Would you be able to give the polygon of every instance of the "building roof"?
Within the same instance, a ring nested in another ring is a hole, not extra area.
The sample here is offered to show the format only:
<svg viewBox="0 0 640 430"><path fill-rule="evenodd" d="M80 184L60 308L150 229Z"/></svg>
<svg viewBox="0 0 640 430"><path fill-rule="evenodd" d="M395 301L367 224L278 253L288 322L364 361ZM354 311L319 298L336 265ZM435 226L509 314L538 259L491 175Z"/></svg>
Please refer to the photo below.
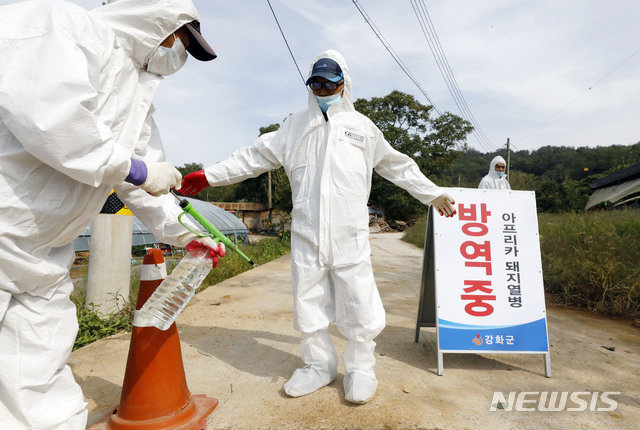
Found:
<svg viewBox="0 0 640 430"><path fill-rule="evenodd" d="M263 211L268 209L268 205L261 203L237 202L212 202L212 204L217 206L225 210L230 211Z"/></svg>
<svg viewBox="0 0 640 430"><path fill-rule="evenodd" d="M599 179L594 182L591 186L592 189L597 189L612 185L616 185L622 182L631 180L636 178L640 178L640 163L637 163L614 173L605 177Z"/></svg>

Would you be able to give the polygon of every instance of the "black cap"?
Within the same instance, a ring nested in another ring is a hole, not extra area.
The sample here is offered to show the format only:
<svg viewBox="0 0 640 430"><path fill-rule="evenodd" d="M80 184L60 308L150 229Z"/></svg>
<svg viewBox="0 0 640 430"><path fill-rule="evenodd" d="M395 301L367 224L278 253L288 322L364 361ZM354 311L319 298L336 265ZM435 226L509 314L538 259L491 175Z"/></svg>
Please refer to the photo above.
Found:
<svg viewBox="0 0 640 430"><path fill-rule="evenodd" d="M201 34L199 21L195 20L183 26L190 33L190 41L188 46L186 49L193 57L201 61L209 61L215 59L217 56L213 50Z"/></svg>
<svg viewBox="0 0 640 430"><path fill-rule="evenodd" d="M306 86L314 79L312 78L320 77L324 78L332 82L337 82L343 79L343 73L341 68L339 64L335 61L331 59L327 58L320 58L313 66L311 75L306 82Z"/></svg>

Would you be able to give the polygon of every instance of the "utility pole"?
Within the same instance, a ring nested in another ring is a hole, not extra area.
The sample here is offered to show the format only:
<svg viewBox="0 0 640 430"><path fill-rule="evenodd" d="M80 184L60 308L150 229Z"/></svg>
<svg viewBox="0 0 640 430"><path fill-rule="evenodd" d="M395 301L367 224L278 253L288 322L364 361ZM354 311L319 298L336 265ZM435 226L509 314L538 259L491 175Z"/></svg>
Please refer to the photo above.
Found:
<svg viewBox="0 0 640 430"><path fill-rule="evenodd" d="M268 174L268 217L271 218L272 198L272 186L271 175L271 171L269 171Z"/></svg>
<svg viewBox="0 0 640 430"><path fill-rule="evenodd" d="M507 178L510 178L509 174L510 168L510 140L511 139L507 138L507 144L506 142L507 150L507 161L506 172Z"/></svg>
<svg viewBox="0 0 640 430"><path fill-rule="evenodd" d="M460 187L461 183L461 176L459 173L458 178L458 187Z"/></svg>

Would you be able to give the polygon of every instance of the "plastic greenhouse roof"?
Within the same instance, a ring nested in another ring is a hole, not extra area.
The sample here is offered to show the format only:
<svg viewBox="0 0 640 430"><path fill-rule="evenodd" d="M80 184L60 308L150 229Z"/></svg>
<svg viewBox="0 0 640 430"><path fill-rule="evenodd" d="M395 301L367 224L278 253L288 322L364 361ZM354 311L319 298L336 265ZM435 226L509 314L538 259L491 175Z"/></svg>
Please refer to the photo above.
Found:
<svg viewBox="0 0 640 430"><path fill-rule="evenodd" d="M210 203L196 199L190 198L186 198L200 214L206 218L222 233L226 235L237 235L245 238L249 233L247 226L239 219L234 215ZM159 242L151 232L135 215L133 218L133 229L132 246L152 244ZM75 251L87 251L90 247L91 225L88 225L79 237L75 239L74 244ZM189 215L186 216L198 226L200 225Z"/></svg>

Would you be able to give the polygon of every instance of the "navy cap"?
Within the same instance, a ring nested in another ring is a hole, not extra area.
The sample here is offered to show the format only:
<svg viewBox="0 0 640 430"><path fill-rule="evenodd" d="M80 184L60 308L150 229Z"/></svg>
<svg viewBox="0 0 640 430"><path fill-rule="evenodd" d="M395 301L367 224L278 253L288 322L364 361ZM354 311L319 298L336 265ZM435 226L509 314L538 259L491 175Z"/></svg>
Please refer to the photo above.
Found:
<svg viewBox="0 0 640 430"><path fill-rule="evenodd" d="M213 50L201 34L200 23L196 20L192 21L192 22L185 24L184 28L187 30L190 36L190 42L186 50L195 58L201 61L209 61L215 59L217 56Z"/></svg>
<svg viewBox="0 0 640 430"><path fill-rule="evenodd" d="M335 61L331 59L327 58L320 58L313 66L311 75L306 82L306 86L314 79L312 78L320 77L324 78L332 82L337 82L343 79L343 73L341 68L339 64Z"/></svg>

